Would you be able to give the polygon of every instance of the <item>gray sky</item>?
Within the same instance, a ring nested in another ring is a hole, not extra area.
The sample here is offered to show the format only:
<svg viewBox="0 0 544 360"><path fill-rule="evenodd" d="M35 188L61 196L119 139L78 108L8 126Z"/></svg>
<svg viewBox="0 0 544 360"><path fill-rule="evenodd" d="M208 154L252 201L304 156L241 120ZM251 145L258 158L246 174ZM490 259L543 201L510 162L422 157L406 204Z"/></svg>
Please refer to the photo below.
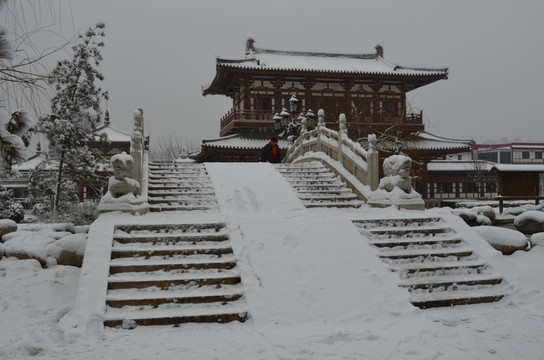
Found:
<svg viewBox="0 0 544 360"><path fill-rule="evenodd" d="M353 53L373 53L375 44L382 43L386 60L403 65L450 67L450 78L407 93L413 109L422 109L427 130L440 136L480 140L503 138L544 141L544 116L540 107L543 101L544 70L543 69L544 1L464 1L412 0L408 1L316 0L233 1L127 0L77 0L62 8L68 14L71 7L73 22L63 14L63 30L80 32L100 20L106 23L106 45L101 69L106 79L103 85L111 92L108 106L114 126L128 131L132 129L132 112L139 105L143 107L147 131L154 141L171 133L199 144L201 139L219 136L219 120L231 107L231 99L220 96L201 96L201 86L209 85L215 74L215 57L239 58L244 56L245 38L254 37L257 47L277 49Z"/></svg>

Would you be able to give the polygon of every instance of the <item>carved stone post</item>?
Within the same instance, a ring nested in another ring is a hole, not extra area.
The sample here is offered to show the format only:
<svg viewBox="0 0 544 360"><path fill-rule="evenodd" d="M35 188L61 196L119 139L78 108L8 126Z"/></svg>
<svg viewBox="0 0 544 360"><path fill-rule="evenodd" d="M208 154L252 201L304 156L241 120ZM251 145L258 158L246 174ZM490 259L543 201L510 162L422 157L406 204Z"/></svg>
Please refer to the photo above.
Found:
<svg viewBox="0 0 544 360"><path fill-rule="evenodd" d="M325 127L325 122L324 118L325 114L323 109L319 109L318 112L317 132L317 146L316 151L322 151L321 140L321 128L324 127Z"/></svg>
<svg viewBox="0 0 544 360"><path fill-rule="evenodd" d="M368 137L369 146L368 151L368 157L367 161L368 171L368 183L372 191L374 191L378 188L379 180L379 165L376 134L369 134Z"/></svg>
<svg viewBox="0 0 544 360"><path fill-rule="evenodd" d="M347 130L347 122L346 117L344 113L339 114L339 122L338 143L338 160L343 167L344 165L342 149L344 137L348 137Z"/></svg>
<svg viewBox="0 0 544 360"><path fill-rule="evenodd" d="M132 174L132 178L139 182L137 183L142 183L143 171L143 153L144 149L143 126L143 110L139 107L134 113L134 129L131 138L131 146L130 153L134 160L134 165ZM140 189L138 189L138 196L140 193Z"/></svg>

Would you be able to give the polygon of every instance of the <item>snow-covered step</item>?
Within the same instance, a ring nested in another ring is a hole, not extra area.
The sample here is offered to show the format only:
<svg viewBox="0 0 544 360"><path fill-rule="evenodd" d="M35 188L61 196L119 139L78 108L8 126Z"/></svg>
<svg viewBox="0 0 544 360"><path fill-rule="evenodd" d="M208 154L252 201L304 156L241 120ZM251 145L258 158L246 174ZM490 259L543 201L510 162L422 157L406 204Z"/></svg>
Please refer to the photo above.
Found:
<svg viewBox="0 0 544 360"><path fill-rule="evenodd" d="M457 286L468 285L472 286L477 285L481 285L500 284L503 279L499 276L491 274L474 274L468 275L464 274L455 276L449 275L426 277L414 277L402 280L398 285L402 287L408 287L412 289L424 289L441 287L446 289Z"/></svg>
<svg viewBox="0 0 544 360"><path fill-rule="evenodd" d="M276 165L276 169L284 176L303 203L305 207L310 208L334 207L337 208L357 208L363 205L363 202L358 199L357 195L353 193L339 177L333 173L323 165L318 162L310 162L312 163L292 164L286 164Z"/></svg>
<svg viewBox="0 0 544 360"><path fill-rule="evenodd" d="M156 204L154 205L150 205L150 211L154 212L171 211L202 211L209 210L213 207L206 205L187 205L165 204Z"/></svg>
<svg viewBox="0 0 544 360"><path fill-rule="evenodd" d="M412 305L422 308L470 304L497 301L505 295L500 287L503 281L488 265L479 261L478 257L463 239L452 229L448 227L445 220L435 217L426 218L357 220L354 224L376 250L379 258L398 274L400 279L399 286L407 288L410 293Z"/></svg>
<svg viewBox="0 0 544 360"><path fill-rule="evenodd" d="M243 302L239 303L235 302L234 304L229 304L215 303L202 305L197 307L198 304L167 304L161 305L156 308L147 308L127 306L120 308L114 308L108 307L105 318L104 325L106 326L115 327L119 326L129 328L139 325L176 325L182 323L190 322L207 323L211 322L224 323L235 321L243 322L247 320L248 314L247 305Z"/></svg>
<svg viewBox="0 0 544 360"><path fill-rule="evenodd" d="M412 276L432 276L428 273L443 273L455 271L459 271L468 273L472 270L479 272L486 270L489 266L483 262L475 261L461 261L424 262L422 263L417 263L413 262L401 264L396 264L391 270L409 274Z"/></svg>
<svg viewBox="0 0 544 360"><path fill-rule="evenodd" d="M186 285L195 285L199 286L212 285L218 287L224 285L241 284L241 279L237 269L229 269L229 270L198 272L200 273L170 273L162 271L143 273L126 273L110 274L108 281L108 290L123 289L132 289L154 287L165 289L173 286Z"/></svg>
<svg viewBox="0 0 544 360"><path fill-rule="evenodd" d="M244 296L243 291L243 287L239 285L228 285L219 288L212 286L208 286L177 290L172 288L166 290L156 289L150 291L147 289L122 289L109 291L106 300L106 305L110 307L119 308L125 306L149 306L158 307L159 305L171 303L182 304L195 304L202 303L227 302L239 300Z"/></svg>
<svg viewBox="0 0 544 360"><path fill-rule="evenodd" d="M215 205L215 199L212 201L205 199L197 199L199 198L193 199L160 199L150 198L148 201L151 206L156 206L156 207L160 206L167 207L172 206L185 207L190 208L188 207L210 208Z"/></svg>
<svg viewBox="0 0 544 360"><path fill-rule="evenodd" d="M401 227L403 228L408 226L412 227L427 226L433 226L442 225L446 223L440 218L434 217L427 217L425 218L417 218L395 219L380 219L360 220L356 220L352 222L359 228L365 229L384 228L394 228Z"/></svg>
<svg viewBox="0 0 544 360"><path fill-rule="evenodd" d="M407 238L422 238L450 236L455 233L451 228L441 227L408 227L404 228L385 229L387 228L371 229L366 231L372 234L373 238L380 239Z"/></svg>
<svg viewBox="0 0 544 360"><path fill-rule="evenodd" d="M430 249L420 249L414 250L410 249L398 250L387 250L387 251L381 248L378 256L381 258L396 259L405 259L421 257L425 258L438 257L456 257L458 258L467 257L473 254L472 250L464 248L452 248Z"/></svg>
<svg viewBox="0 0 544 360"><path fill-rule="evenodd" d="M121 272L142 272L157 271L161 270L166 271L186 272L191 271L209 269L232 269L236 267L236 261L233 259L221 259L213 260L209 259L201 260L185 259L163 260L164 261L150 259L147 261L139 261L125 262L117 261L122 258L112 259L110 266L110 274L113 274Z"/></svg>
<svg viewBox="0 0 544 360"><path fill-rule="evenodd" d="M151 212L174 211L199 211L214 210L218 208L211 181L203 164L189 163L151 163L149 166L149 185L148 200ZM198 196L199 192L206 196Z"/></svg>
<svg viewBox="0 0 544 360"><path fill-rule="evenodd" d="M319 193L315 194L309 193L302 193L297 196L302 200L312 199L319 200L335 200L339 201L350 200L354 200L358 199L356 195L356 194L351 193L347 192L348 193L341 194L337 194Z"/></svg>
<svg viewBox="0 0 544 360"><path fill-rule="evenodd" d="M351 202L345 201L303 201L304 206L308 208L326 207L347 208L357 208L361 207L364 203L363 201L357 201L352 201Z"/></svg>
<svg viewBox="0 0 544 360"><path fill-rule="evenodd" d="M424 292L415 294L411 293L410 300L413 305L423 309L437 307L446 307L456 305L464 305L486 303L495 302L501 300L506 295L506 291L500 291L477 289L472 290L453 291L435 292Z"/></svg>
<svg viewBox="0 0 544 360"><path fill-rule="evenodd" d="M155 246L151 247L147 246L140 246L125 248L121 246L113 246L111 259L126 257L134 258L135 257L142 257L149 258L153 256L175 256L182 255L186 256L193 255L210 255L221 256L229 254L232 254L232 248L229 246L222 246L202 244L194 245L179 246L175 245L169 246Z"/></svg>
<svg viewBox="0 0 544 360"><path fill-rule="evenodd" d="M382 240L384 239L373 240L369 242L376 247L390 247L388 248L401 247L428 246L436 246L447 247L454 246L459 244L463 241L460 237L442 238L434 238L401 238L390 240L391 239Z"/></svg>
<svg viewBox="0 0 544 360"><path fill-rule="evenodd" d="M313 195L317 196L324 195L341 195L352 194L352 193L351 189L344 187L339 187L341 188L331 189L317 189L313 190L305 188L301 188L297 189L297 194L303 195L307 195L311 196Z"/></svg>
<svg viewBox="0 0 544 360"><path fill-rule="evenodd" d="M180 245L182 244L210 242L221 242L229 239L227 234L217 233L219 234L177 234L173 235L165 234L144 234L132 236L130 235L114 235L114 241L120 244L148 243L157 244L176 244Z"/></svg>
<svg viewBox="0 0 544 360"><path fill-rule="evenodd" d="M166 189L158 190L151 190L147 193L152 197L175 196L188 196L186 197L195 196L203 196L215 198L215 194L213 190L209 189L197 189L193 190L189 189L178 189L176 186L171 189L165 190Z"/></svg>
<svg viewBox="0 0 544 360"><path fill-rule="evenodd" d="M245 321L247 314L242 284L234 255L224 223L196 223L192 224L146 224L116 225L109 268L108 287L106 302L106 326L118 326L129 320L135 325L177 324L192 321L198 322L211 321L224 322L237 320Z"/></svg>

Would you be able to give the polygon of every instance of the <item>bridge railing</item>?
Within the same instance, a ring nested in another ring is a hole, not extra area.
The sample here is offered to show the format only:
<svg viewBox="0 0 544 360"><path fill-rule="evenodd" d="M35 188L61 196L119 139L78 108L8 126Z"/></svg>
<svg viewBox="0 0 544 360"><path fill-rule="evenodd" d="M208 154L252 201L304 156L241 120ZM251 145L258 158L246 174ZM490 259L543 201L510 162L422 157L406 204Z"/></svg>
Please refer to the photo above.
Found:
<svg viewBox="0 0 544 360"><path fill-rule="evenodd" d="M358 143L348 138L345 115L341 114L339 118L339 131L332 130L325 127L322 117L324 114L320 110L320 118L317 127L310 131L304 131L289 148L285 157L284 162L294 162L301 158L312 159L312 154L315 154L314 159L320 158L319 153L323 153L331 159L337 162L345 170L352 176L342 176L341 171L334 169L336 164L328 164L331 169L341 175L344 181L355 191L366 200L366 195L359 190L362 188L353 182L357 181L363 185L368 186L370 191L378 189L379 176L378 152L376 148L376 139L375 135L369 135L369 149L366 150Z"/></svg>

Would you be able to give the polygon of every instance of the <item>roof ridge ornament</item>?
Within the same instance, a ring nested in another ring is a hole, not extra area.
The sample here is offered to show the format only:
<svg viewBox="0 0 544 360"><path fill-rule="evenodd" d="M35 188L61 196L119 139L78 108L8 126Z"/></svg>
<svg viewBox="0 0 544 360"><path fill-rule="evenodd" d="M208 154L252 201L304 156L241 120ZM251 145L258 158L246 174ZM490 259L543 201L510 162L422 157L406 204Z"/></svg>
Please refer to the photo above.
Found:
<svg viewBox="0 0 544 360"><path fill-rule="evenodd" d="M384 58L382 57L384 57L384 53L383 46L379 44L378 43L375 47L376 51L376 57Z"/></svg>
<svg viewBox="0 0 544 360"><path fill-rule="evenodd" d="M250 53L251 52L255 52L255 48L254 46L255 40L253 38L248 38L246 41L246 55L247 57Z"/></svg>

